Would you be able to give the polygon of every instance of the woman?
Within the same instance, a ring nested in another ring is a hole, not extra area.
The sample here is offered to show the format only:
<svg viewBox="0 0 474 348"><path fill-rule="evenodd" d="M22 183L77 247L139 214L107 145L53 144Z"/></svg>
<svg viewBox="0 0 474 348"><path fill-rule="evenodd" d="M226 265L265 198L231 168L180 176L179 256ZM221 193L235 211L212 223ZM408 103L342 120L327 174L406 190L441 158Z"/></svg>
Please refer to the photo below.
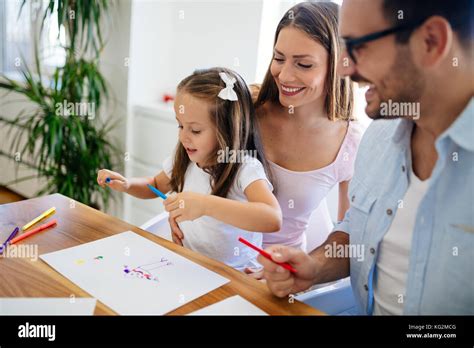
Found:
<svg viewBox="0 0 474 348"><path fill-rule="evenodd" d="M335 72L340 50L337 22L339 6L333 3L313 3L305 2L292 7L283 17L276 30L273 58L262 84L254 90L256 96L257 119L265 154L269 161L277 197L283 213L283 223L280 232L264 235L264 248L276 243L306 249L306 233L329 235L331 224L327 222L327 211L319 209L316 224L325 230L306 231L311 215L325 199L332 187L338 184L339 188L338 220L342 220L348 207L348 183L352 176L354 161L361 132L352 120L353 99L352 84L348 78L340 79ZM174 237L184 237L174 222L170 221Z"/></svg>
<svg viewBox="0 0 474 348"><path fill-rule="evenodd" d="M352 121L353 97L352 84L348 78L340 79L336 74L336 66L340 50L337 22L338 14L338 5L331 3L300 3L289 10L281 20L276 30L273 58L259 91L256 103L258 121L265 154L271 166L277 197L283 212L283 225L279 232L264 236L264 246L279 244L306 249L306 233L323 233L327 234L331 231L306 231L310 217L334 185L339 184L338 220L342 220L349 206L348 195L348 183L353 173L353 164L361 134L358 126ZM317 221L317 225L328 226L322 221Z"/></svg>

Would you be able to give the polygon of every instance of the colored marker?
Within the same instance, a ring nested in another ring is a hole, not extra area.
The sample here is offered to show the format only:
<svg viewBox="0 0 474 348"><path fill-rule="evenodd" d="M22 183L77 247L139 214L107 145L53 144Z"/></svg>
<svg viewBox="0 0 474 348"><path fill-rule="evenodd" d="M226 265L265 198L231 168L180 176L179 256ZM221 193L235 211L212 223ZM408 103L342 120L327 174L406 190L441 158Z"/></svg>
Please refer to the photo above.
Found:
<svg viewBox="0 0 474 348"><path fill-rule="evenodd" d="M265 251L254 245L249 242L243 238L239 236L239 241L244 244L260 253L261 255L279 265L293 273L294 273L298 272L291 265L285 262L278 262L272 259L271 255Z"/></svg>
<svg viewBox="0 0 474 348"><path fill-rule="evenodd" d="M37 223L49 216L55 213L56 209L57 208L53 207L49 209L36 218L31 221L22 227L23 232L24 231L32 226Z"/></svg>
<svg viewBox="0 0 474 348"><path fill-rule="evenodd" d="M10 240L12 240L16 235L19 231L19 227L16 227L14 230L3 244L0 248L0 254L4 252L3 251L6 247L8 243L9 245Z"/></svg>
<svg viewBox="0 0 474 348"><path fill-rule="evenodd" d="M167 196L163 193L153 186L149 184L147 184L147 185L151 191L152 191L158 196L165 200L167 199Z"/></svg>
<svg viewBox="0 0 474 348"><path fill-rule="evenodd" d="M105 181L106 183L110 183L111 182L111 178L109 177L107 177Z"/></svg>
<svg viewBox="0 0 474 348"><path fill-rule="evenodd" d="M53 220L47 223L40 226L35 229L18 236L10 241L10 244L14 244L30 236L40 232L48 228L52 227L57 224L57 220L55 219L53 219Z"/></svg>

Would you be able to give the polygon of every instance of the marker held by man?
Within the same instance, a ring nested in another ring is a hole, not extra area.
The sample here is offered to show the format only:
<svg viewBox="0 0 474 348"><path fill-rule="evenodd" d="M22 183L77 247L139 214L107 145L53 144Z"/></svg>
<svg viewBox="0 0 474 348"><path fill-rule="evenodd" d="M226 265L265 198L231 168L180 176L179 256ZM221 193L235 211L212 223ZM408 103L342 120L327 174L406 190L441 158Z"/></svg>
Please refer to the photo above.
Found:
<svg viewBox="0 0 474 348"><path fill-rule="evenodd" d="M252 244L243 238L239 236L239 241L244 244L260 253L261 255L275 263L288 270L293 273L297 273L297 270L292 267L289 263L283 262L278 262L272 259L272 256L268 253L260 248Z"/></svg>

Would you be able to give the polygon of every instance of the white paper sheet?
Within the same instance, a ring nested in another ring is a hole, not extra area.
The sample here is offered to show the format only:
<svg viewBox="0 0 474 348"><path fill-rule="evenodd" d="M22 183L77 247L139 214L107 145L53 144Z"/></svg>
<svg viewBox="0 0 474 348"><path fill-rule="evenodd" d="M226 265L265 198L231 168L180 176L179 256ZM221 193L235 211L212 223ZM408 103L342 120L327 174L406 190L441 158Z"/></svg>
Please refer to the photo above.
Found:
<svg viewBox="0 0 474 348"><path fill-rule="evenodd" d="M41 255L40 258L87 292L118 313L124 315L159 315L167 313L229 282L229 280L131 231L127 231L113 236L59 251Z"/></svg>
<svg viewBox="0 0 474 348"><path fill-rule="evenodd" d="M236 295L216 303L189 314L191 315L268 315L268 314L240 296Z"/></svg>
<svg viewBox="0 0 474 348"><path fill-rule="evenodd" d="M0 315L93 315L96 304L96 299L92 298L10 298L0 298Z"/></svg>

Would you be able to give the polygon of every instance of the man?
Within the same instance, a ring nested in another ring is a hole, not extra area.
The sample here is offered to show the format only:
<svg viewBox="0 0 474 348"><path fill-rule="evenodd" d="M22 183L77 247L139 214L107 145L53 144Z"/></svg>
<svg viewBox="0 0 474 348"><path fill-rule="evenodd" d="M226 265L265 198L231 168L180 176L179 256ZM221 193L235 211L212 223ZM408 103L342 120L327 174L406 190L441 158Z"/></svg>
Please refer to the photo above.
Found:
<svg viewBox="0 0 474 348"><path fill-rule="evenodd" d="M473 0L446 1L442 0L420 1L386 0L345 0L340 11L340 31L346 45L338 67L340 75L349 75L354 81L368 84L366 113L374 120L364 135L357 156L354 175L349 190L351 205L343 221L339 223L324 244L309 254L283 246L274 246L268 249L275 261L288 262L298 271L294 274L269 260L259 257L269 289L280 298L304 290L315 284L336 280L350 275L353 291L361 313L374 314L474 314L474 141L473 6ZM350 255L353 250L360 251L359 255Z"/></svg>

